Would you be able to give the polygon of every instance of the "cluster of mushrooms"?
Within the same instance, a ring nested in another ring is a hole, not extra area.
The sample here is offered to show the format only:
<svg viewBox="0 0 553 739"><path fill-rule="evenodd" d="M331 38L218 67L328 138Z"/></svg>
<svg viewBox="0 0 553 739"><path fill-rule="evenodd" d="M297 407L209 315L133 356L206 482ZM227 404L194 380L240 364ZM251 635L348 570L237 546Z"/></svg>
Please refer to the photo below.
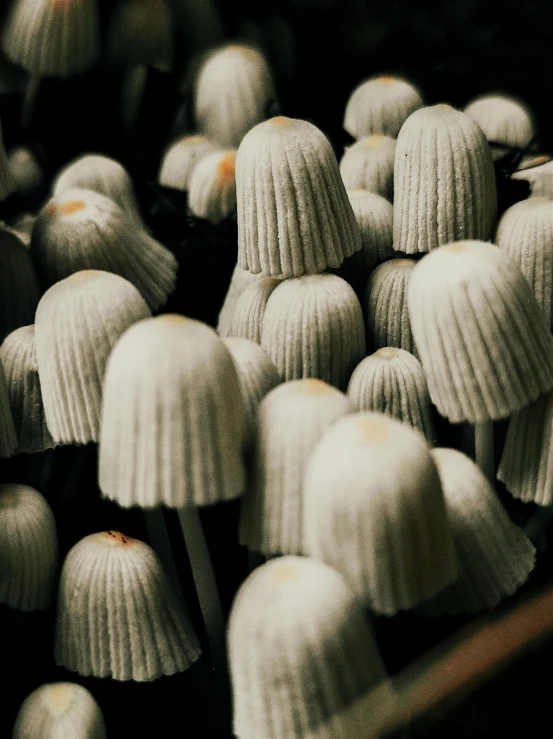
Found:
<svg viewBox="0 0 553 739"><path fill-rule="evenodd" d="M338 161L330 141L312 122L281 116L272 72L261 48L236 43L211 48L197 64L194 91L195 130L168 143L157 175L160 187L187 192L189 213L214 225L236 216L239 258L215 329L195 319L162 311L177 284L178 262L168 247L153 237L128 173L118 161L88 150L58 173L40 210L0 224L0 456L40 455L57 446L98 444L98 494L123 508L142 509L149 535L148 543L114 530L90 531L59 563L57 522L47 499L38 489L6 480L0 487L0 603L20 612L43 611L56 599L55 661L73 674L122 681L150 681L188 670L203 654L160 510L176 511L200 604L214 689L225 690L226 670L230 674L234 735L239 739L370 739L404 723L400 684L388 672L372 627L375 619L413 611L427 618L489 612L520 589L532 572L553 506L553 163L531 149L536 130L527 106L501 94L479 98L460 111L444 103L427 107L418 88L393 76L372 76L351 92L343 126L354 140ZM23 116L30 116L41 78L74 76L95 65L100 52L96 0L14 0L2 33L3 54L28 73ZM129 126L136 119L146 66L170 67L172 10L163 0L120 0L113 14L108 48L128 65L121 112ZM13 729L13 739L103 739L110 734L95 698L77 682L42 684L23 702ZM226 619L198 509L241 499L237 546L248 548L250 569ZM6 151L0 141L0 198L36 189L44 180L39 164L25 147ZM530 195L498 216L494 164L514 149L522 153L514 179L527 180ZM525 530L511 520L496 493L497 479L519 501L535 504ZM447 448L442 430L463 423L461 449ZM509 420L504 448L494 448L494 422Z"/></svg>

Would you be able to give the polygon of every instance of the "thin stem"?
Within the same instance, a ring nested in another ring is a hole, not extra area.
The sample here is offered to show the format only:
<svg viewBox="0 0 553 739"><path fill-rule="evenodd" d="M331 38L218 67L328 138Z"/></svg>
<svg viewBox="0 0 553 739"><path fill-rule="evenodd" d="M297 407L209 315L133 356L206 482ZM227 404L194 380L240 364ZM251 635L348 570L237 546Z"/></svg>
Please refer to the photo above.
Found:
<svg viewBox="0 0 553 739"><path fill-rule="evenodd" d="M475 456L476 462L482 471L492 483L495 479L494 450L493 422L489 421L475 424L474 429L475 451Z"/></svg>

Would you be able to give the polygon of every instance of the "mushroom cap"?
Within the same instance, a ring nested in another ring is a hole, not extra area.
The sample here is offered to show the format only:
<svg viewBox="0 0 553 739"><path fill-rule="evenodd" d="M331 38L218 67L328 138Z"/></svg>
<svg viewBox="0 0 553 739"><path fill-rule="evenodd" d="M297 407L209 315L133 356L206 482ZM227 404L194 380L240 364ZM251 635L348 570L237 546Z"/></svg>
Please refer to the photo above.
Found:
<svg viewBox="0 0 553 739"><path fill-rule="evenodd" d="M148 509L162 504L176 508L208 504L235 499L243 492L244 472L242 457L244 426L244 411L240 381L231 354L217 334L203 323L177 315L164 315L136 323L120 339L111 354L106 371L99 457L99 484L104 495L125 507L137 505Z"/></svg>
<svg viewBox="0 0 553 739"><path fill-rule="evenodd" d="M405 120L415 111L423 106L423 100L418 90L405 80L391 76L386 75L371 78L359 84L351 94L346 107L343 128L356 139L373 135L384 135L396 138Z"/></svg>
<svg viewBox="0 0 553 739"><path fill-rule="evenodd" d="M456 557L439 477L423 434L383 414L362 412L349 415L335 423L320 440L310 457L304 482L305 510L304 524L307 553L338 569L365 606L378 613L392 615L401 610L411 608L433 596L455 580L457 573Z"/></svg>
<svg viewBox="0 0 553 739"><path fill-rule="evenodd" d="M310 456L317 443L331 425L351 411L350 403L344 394L321 380L305 379L290 381L280 385L266 395L258 409L249 483L241 506L240 541L251 550L270 556L285 554L303 554L305 550L303 529L304 507L304 475Z"/></svg>
<svg viewBox="0 0 553 739"><path fill-rule="evenodd" d="M157 554L145 543L112 530L89 535L77 543L69 552L64 562L61 575L56 630L55 652L57 664L84 676L109 677L115 680L148 681L186 670L201 655L196 636L184 616L171 590Z"/></svg>
<svg viewBox="0 0 553 739"><path fill-rule="evenodd" d="M35 337L37 361L45 413L49 430L55 442L65 444L85 444L99 439L103 380L108 357L119 338L130 325L151 315L146 303L138 291L130 282L112 273L86 269L74 274L49 288L38 305L35 322Z"/></svg>
<svg viewBox="0 0 553 739"><path fill-rule="evenodd" d="M321 131L309 122L280 116L259 124L246 135L239 147L236 162L236 175L239 249L238 265L252 272L279 278L293 277L321 272L328 267L339 267L343 260L361 248L361 238L330 142Z"/></svg>
<svg viewBox="0 0 553 739"><path fill-rule="evenodd" d="M88 71L100 60L100 40L98 0L15 0L4 28L3 37L3 48L9 59L22 67L34 77L54 77L66 79Z"/></svg>
<svg viewBox="0 0 553 739"><path fill-rule="evenodd" d="M440 104L418 110L406 120L398 136L396 148L394 178L394 249L409 254L428 252L447 243L463 239L487 239L491 237L496 218L496 183L490 148L483 133L477 124L465 114L447 105Z"/></svg>
<svg viewBox="0 0 553 739"><path fill-rule="evenodd" d="M433 251L417 263L409 285L408 302L411 326L417 349L428 383L431 398L440 413L454 423L462 421L473 423L504 418L519 410L553 387L553 340L544 316L519 268L497 247L485 242L462 241L449 244Z"/></svg>
<svg viewBox="0 0 553 739"><path fill-rule="evenodd" d="M31 693L23 702L19 710L13 732L13 739L50 739L50 737L71 737L75 739L106 739L106 730L102 712L98 704L89 691L76 683L64 682L43 684Z"/></svg>
<svg viewBox="0 0 553 739"><path fill-rule="evenodd" d="M136 225L136 221L111 199L99 193L84 189L70 189L55 197L40 211L33 230L31 245L31 254L42 281L47 287L81 270L101 270L115 273L131 282L140 292L152 310L156 310L164 305L176 285L177 261L171 252Z"/></svg>
<svg viewBox="0 0 553 739"><path fill-rule="evenodd" d="M256 569L241 586L234 601L229 619L228 642L234 709L234 733L245 739L295 739L299 737L325 739L344 735L339 713L368 690L387 678L376 645L361 607L338 573L323 563L307 558L287 556L269 562ZM325 728L324 724L335 716L338 722L333 731Z"/></svg>
<svg viewBox="0 0 553 739"><path fill-rule="evenodd" d="M365 355L365 334L362 313L358 299L353 290L344 280L335 275L324 273L285 280L276 287L268 300L263 321L261 345L267 350L283 379L317 378L345 390L353 369Z"/></svg>
<svg viewBox="0 0 553 739"><path fill-rule="evenodd" d="M249 46L230 44L212 51L206 58L199 72L195 85L195 118L198 131L221 146L230 149L236 149L248 131L271 115L278 113L278 102L270 68L263 54Z"/></svg>
<svg viewBox="0 0 553 739"><path fill-rule="evenodd" d="M18 484L1 484L0 492L0 602L20 611L28 612L47 608L52 601L58 573L58 544L55 517L46 499L32 487Z"/></svg>

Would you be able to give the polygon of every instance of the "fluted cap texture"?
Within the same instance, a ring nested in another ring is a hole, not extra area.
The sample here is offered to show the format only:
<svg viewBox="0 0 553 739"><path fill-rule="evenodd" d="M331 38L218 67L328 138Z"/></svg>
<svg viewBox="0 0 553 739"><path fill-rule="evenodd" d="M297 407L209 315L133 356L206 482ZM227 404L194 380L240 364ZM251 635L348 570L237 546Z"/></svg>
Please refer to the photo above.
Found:
<svg viewBox="0 0 553 739"><path fill-rule="evenodd" d="M346 106L344 122L344 129L356 139L373 135L384 135L396 138L405 120L415 111L423 106L423 100L418 90L405 80L390 76L381 76L366 80L353 91Z"/></svg>
<svg viewBox="0 0 553 739"><path fill-rule="evenodd" d="M250 549L269 556L281 554L303 554L305 550L303 539L304 479L306 467L313 449L330 426L351 411L350 403L343 393L319 380L306 379L287 382L271 391L264 399L259 407L253 453L251 477L241 507L240 541Z"/></svg>
<svg viewBox="0 0 553 739"><path fill-rule="evenodd" d="M7 228L0 225L0 340L17 328L33 323L36 310L40 296L40 291L34 268L27 248L23 243L20 238Z"/></svg>
<svg viewBox="0 0 553 739"><path fill-rule="evenodd" d="M66 682L43 684L30 694L21 705L14 727L12 739L107 739L103 714L97 702L88 690L78 684Z"/></svg>
<svg viewBox="0 0 553 739"><path fill-rule="evenodd" d="M553 199L553 162L549 156L537 157L533 160L532 165L513 173L512 178L516 180L525 180L529 183L532 196L549 198L547 199Z"/></svg>
<svg viewBox="0 0 553 739"><path fill-rule="evenodd" d="M387 347L396 347L409 352L417 357L417 350L411 329L407 300L408 288L416 263L413 259L392 259L378 266L370 276L365 291L364 307L366 314L367 344L375 350Z"/></svg>
<svg viewBox="0 0 553 739"><path fill-rule="evenodd" d="M228 645L234 707L234 734L241 739L333 739L346 735L339 719L333 730L324 728L324 724L370 689L386 679L380 655L362 609L338 573L323 563L311 559L289 556L274 560L256 569L242 585L233 604L228 627Z"/></svg>
<svg viewBox="0 0 553 739"><path fill-rule="evenodd" d="M169 7L165 0L122 0L116 4L111 14L108 39L108 54L111 61L117 63L151 66L165 72L172 70L174 51L174 35L172 25L172 15Z"/></svg>
<svg viewBox="0 0 553 739"><path fill-rule="evenodd" d="M58 545L55 518L47 500L32 487L16 484L1 484L0 489L0 602L20 611L28 612L47 608L51 603L57 578L58 556Z"/></svg>
<svg viewBox="0 0 553 739"><path fill-rule="evenodd" d="M248 271L236 265L234 269L226 295L218 317L217 331L223 337L230 336L231 326L236 304L238 299L247 286L259 279L261 279L261 275L254 275Z"/></svg>
<svg viewBox="0 0 553 739"><path fill-rule="evenodd" d="M4 145L1 121L0 124L0 201L2 201L15 190L15 183L13 179L8 159Z"/></svg>
<svg viewBox="0 0 553 739"><path fill-rule="evenodd" d="M188 191L191 176L195 167L204 157L217 151L217 146L206 137L197 135L189 135L181 138L172 144L165 154L162 163L159 175L159 183L164 186L183 191Z"/></svg>
<svg viewBox="0 0 553 739"><path fill-rule="evenodd" d="M523 149L528 146L535 134L533 117L527 106L521 102L504 95L485 95L474 100L466 106L464 112L479 125L490 143Z"/></svg>
<svg viewBox="0 0 553 739"><path fill-rule="evenodd" d="M61 573L56 630L55 652L57 664L83 676L110 677L116 680L148 681L186 670L201 654L196 636L184 616L169 585L159 559L153 549L143 542L112 531L86 536L72 548L66 557Z"/></svg>
<svg viewBox="0 0 553 739"><path fill-rule="evenodd" d="M223 340L231 355L237 371L241 386L245 420L244 445L246 449L250 447L252 443L257 422L257 415L258 407L263 398L275 387L281 383L281 378L275 366L266 352L257 344L247 339L231 337Z"/></svg>
<svg viewBox="0 0 553 739"><path fill-rule="evenodd" d="M364 190L348 190L348 196L361 234L362 246L360 253L367 272L377 264L393 255L393 207L390 202L378 194Z"/></svg>
<svg viewBox="0 0 553 739"><path fill-rule="evenodd" d="M552 303L553 299L553 200L537 197L532 197L515 204L507 209L500 220L496 231L495 242L519 267L533 290L536 298L550 326L553 325Z"/></svg>
<svg viewBox="0 0 553 739"><path fill-rule="evenodd" d="M4 368L9 400L17 438L17 448L19 452L31 453L40 452L55 446L47 425L43 402L37 363L34 330L34 324L18 329L7 336L0 348L0 360Z"/></svg>
<svg viewBox="0 0 553 739"><path fill-rule="evenodd" d="M139 207L137 202L131 177L123 166L114 159L100 155L89 154L79 158L64 168L57 176L53 186L53 197L59 197L69 190L78 189L91 190L105 196L115 202L138 226L143 228Z"/></svg>
<svg viewBox="0 0 553 739"><path fill-rule="evenodd" d="M345 186L348 190L363 189L378 194L391 201L393 196L394 161L396 144L395 139L380 135L363 138L347 149L340 162L340 173Z"/></svg>
<svg viewBox="0 0 553 739"><path fill-rule="evenodd" d="M459 574L456 582L424 606L424 610L434 615L465 613L474 613L486 609L493 609L505 598L513 594L527 579L534 566L535 558L535 549L525 533L510 520L487 478L470 458L456 450L439 448L431 452L438 469L448 511L448 519L452 530L458 557Z"/></svg>
<svg viewBox="0 0 553 739"><path fill-rule="evenodd" d="M99 193L80 189L71 189L51 200L41 211L34 226L31 244L31 254L44 284L48 286L80 270L89 269L105 270L119 275L130 281L140 292L152 310L156 310L163 306L176 285L177 261L171 252L141 229L137 228L135 223L114 201Z"/></svg>
<svg viewBox="0 0 553 739"><path fill-rule="evenodd" d="M467 115L445 104L419 109L407 119L397 139L394 176L394 250L412 254L430 251L447 243L463 239L476 239L487 240L491 235L496 219L496 184L491 152L483 132Z"/></svg>
<svg viewBox="0 0 553 739"><path fill-rule="evenodd" d="M278 117L258 125L245 136L239 148L236 163L237 208L238 216L238 265L252 272L274 277L292 277L320 272L329 267L338 268L345 258L361 248L361 238L330 142L319 129L307 121Z"/></svg>
<svg viewBox="0 0 553 739"><path fill-rule="evenodd" d="M278 113L278 104L271 72L265 57L259 52L249 46L235 45L227 45L213 52L208 56L199 73L195 87L195 117L197 130L224 148L237 148L248 131L271 115Z"/></svg>
<svg viewBox="0 0 553 739"><path fill-rule="evenodd" d="M510 419L507 435L497 476L505 485L511 494L524 502L532 502L542 506L549 506L553 504L553 393L539 397L534 403L525 407Z"/></svg>
<svg viewBox="0 0 553 739"><path fill-rule="evenodd" d="M379 413L357 413L348 416L332 426L317 445L309 461L305 477L305 542L309 554L326 562L341 572L349 585L367 607L378 613L392 615L401 610L411 608L434 595L453 582L457 574L456 557L439 476L423 435L406 425Z"/></svg>
<svg viewBox="0 0 553 739"><path fill-rule="evenodd" d="M10 150L8 154L8 164L14 187L17 191L24 195L31 195L37 191L43 183L44 179L44 173L41 166L32 151L28 148L21 146Z"/></svg>
<svg viewBox="0 0 553 739"><path fill-rule="evenodd" d="M230 326L229 335L248 339L260 345L263 324L267 303L274 290L279 285L280 280L273 278L263 278L254 281L246 286L236 301Z"/></svg>
<svg viewBox="0 0 553 739"><path fill-rule="evenodd" d="M482 242L458 242L443 247L424 257L416 266L409 286L408 302L412 331L428 383L431 398L441 414L453 422L467 421L473 423L504 418L519 410L553 387L553 340L544 316L519 268L498 247Z"/></svg>
<svg viewBox="0 0 553 739"><path fill-rule="evenodd" d="M98 62L100 55L100 34L98 4L97 0L65 0L61 2L53 2L49 0L15 0L5 25L3 35L3 48L9 59L22 67L34 77L54 77L66 79L88 71Z"/></svg>
<svg viewBox="0 0 553 739"><path fill-rule="evenodd" d="M79 272L57 283L46 292L39 304L36 315L35 332L36 353L45 414L49 430L55 442L66 444L85 444L99 439L103 378L108 357L122 333L134 323L151 315L147 305L136 288L128 281L112 273L91 270Z"/></svg>
<svg viewBox="0 0 553 739"><path fill-rule="evenodd" d="M154 319L139 322L125 333L111 354L106 372L99 463L99 484L105 496L126 507L137 505L148 508L163 504L177 508L215 503L236 498L243 492L244 472L241 455L244 429L244 411L240 382L231 354L216 333L205 324L176 315L165 315Z"/></svg>
<svg viewBox="0 0 553 739"><path fill-rule="evenodd" d="M7 458L12 456L16 451L18 444L17 434L10 403L10 397L5 373L2 361L0 361L0 458Z"/></svg>
<svg viewBox="0 0 553 739"><path fill-rule="evenodd" d="M321 274L286 280L274 290L267 303L262 329L261 344L268 352L284 380L308 378L318 378L345 391L353 369L365 355L365 333L361 307L353 289L342 279L332 274Z"/></svg>
<svg viewBox="0 0 553 739"><path fill-rule="evenodd" d="M236 152L232 151L211 153L200 160L194 169L190 179L188 205L192 214L216 224L234 214L236 207L235 166Z"/></svg>
<svg viewBox="0 0 553 739"><path fill-rule="evenodd" d="M433 446L435 435L432 418L431 406L427 383L421 364L413 355L401 349L389 347L385 347L364 359L355 369L350 380L347 393L354 410L379 412L406 423L424 434L429 444Z"/></svg>

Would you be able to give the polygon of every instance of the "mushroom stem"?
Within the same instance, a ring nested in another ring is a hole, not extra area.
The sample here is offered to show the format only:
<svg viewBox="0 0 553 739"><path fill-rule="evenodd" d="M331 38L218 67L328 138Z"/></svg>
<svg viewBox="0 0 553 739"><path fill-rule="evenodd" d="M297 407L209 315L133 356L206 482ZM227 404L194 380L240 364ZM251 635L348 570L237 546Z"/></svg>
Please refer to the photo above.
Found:
<svg viewBox="0 0 553 739"><path fill-rule="evenodd" d="M162 508L144 509L144 516L150 542L151 546L157 553L162 563L172 588L187 619L190 623L190 619L181 583L175 562L171 546L170 539Z"/></svg>
<svg viewBox="0 0 553 739"><path fill-rule="evenodd" d="M32 122L35 107L36 99L38 95L41 78L35 75L30 75L25 92L22 111L22 125L24 129L29 128Z"/></svg>
<svg viewBox="0 0 553 739"><path fill-rule="evenodd" d="M128 129L133 129L139 114L143 99L148 75L148 67L145 65L126 65L124 73L121 92L121 119L124 126Z"/></svg>
<svg viewBox="0 0 553 739"><path fill-rule="evenodd" d="M475 459L477 464L490 481L495 481L494 450L493 425L492 421L485 422L474 424Z"/></svg>
<svg viewBox="0 0 553 739"><path fill-rule="evenodd" d="M217 685L226 669L225 644L225 621L212 564L203 530L197 509L193 507L178 510L179 520L192 571L202 616L208 639L213 673Z"/></svg>

